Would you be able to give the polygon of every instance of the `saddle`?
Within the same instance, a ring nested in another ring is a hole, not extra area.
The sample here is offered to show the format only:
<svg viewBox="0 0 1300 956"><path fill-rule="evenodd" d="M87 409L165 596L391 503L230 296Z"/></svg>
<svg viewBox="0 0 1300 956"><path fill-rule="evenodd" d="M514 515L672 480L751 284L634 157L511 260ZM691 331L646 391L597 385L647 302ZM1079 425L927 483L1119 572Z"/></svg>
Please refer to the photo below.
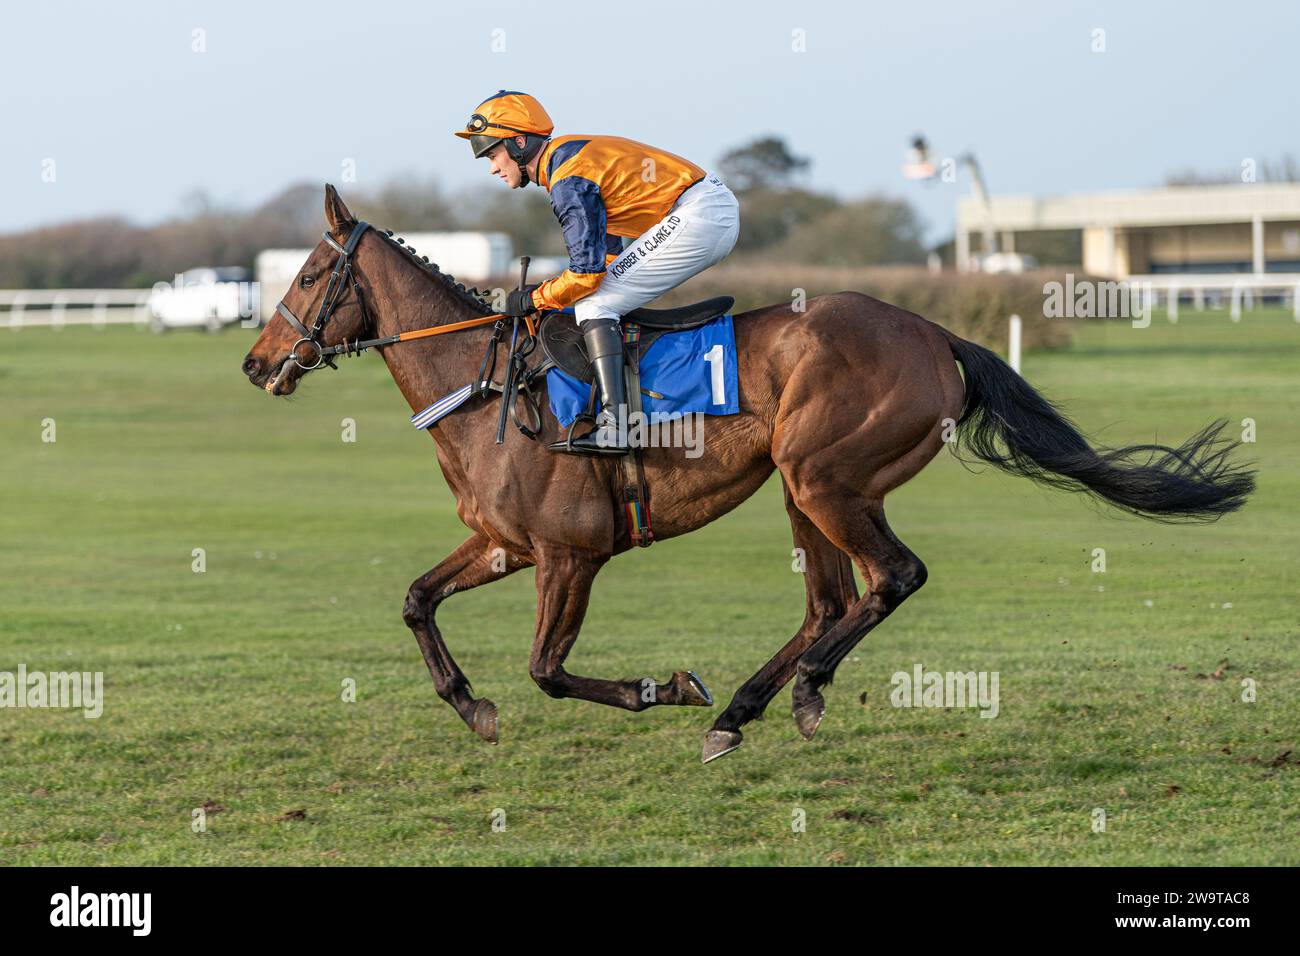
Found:
<svg viewBox="0 0 1300 956"><path fill-rule="evenodd" d="M641 308L630 311L621 320L626 323L634 323L640 327L640 353L644 353L657 338L667 333L692 329L726 314L734 304L734 297L721 296L678 308L666 309ZM544 353L553 365L577 380L590 384L594 378L584 342L574 315L569 312L554 311L543 314L538 334Z"/></svg>
<svg viewBox="0 0 1300 956"><path fill-rule="evenodd" d="M642 354L660 336L701 326L727 313L735 303L733 297L716 297L683 307L671 309L635 309L622 316L625 345L625 372L631 411L640 412L639 360ZM547 359L529 375L544 374L549 367L556 367L580 382L591 385L595 380L582 335L572 312L552 311L541 315L537 335ZM618 498L624 506L630 540L637 547L649 547L654 540L649 513L649 490L640 447L621 459L622 486ZM583 420L591 421L595 410L596 390L592 387L587 413L574 421L568 433L571 440L574 425Z"/></svg>

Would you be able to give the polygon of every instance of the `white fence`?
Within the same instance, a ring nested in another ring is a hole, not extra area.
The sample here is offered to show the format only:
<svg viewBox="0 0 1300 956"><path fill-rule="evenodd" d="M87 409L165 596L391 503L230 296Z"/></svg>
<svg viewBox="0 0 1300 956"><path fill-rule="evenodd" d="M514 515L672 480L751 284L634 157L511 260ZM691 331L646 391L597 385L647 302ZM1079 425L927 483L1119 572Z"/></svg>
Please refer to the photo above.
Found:
<svg viewBox="0 0 1300 956"><path fill-rule="evenodd" d="M65 325L83 325L102 326L110 324L146 323L150 320L149 302L153 289L72 289L68 290L0 290L0 325L15 329L30 326L61 327Z"/></svg>
<svg viewBox="0 0 1300 956"><path fill-rule="evenodd" d="M1132 276L1117 283L1128 287L1130 301L1141 302L1145 299L1147 305L1154 306L1164 303L1169 321L1177 323L1180 300L1189 298L1196 311L1203 311L1207 306L1221 309L1226 301L1230 317L1235 322L1241 319L1243 307L1248 311L1253 310L1256 296L1273 295L1290 304L1296 321L1300 323L1300 274L1293 273L1259 274L1180 274ZM1008 364L1019 374L1021 361L1022 319L1013 313L1008 320Z"/></svg>
<svg viewBox="0 0 1300 956"><path fill-rule="evenodd" d="M1177 321L1180 300L1188 299L1197 311L1205 309L1208 301L1211 307L1221 307L1226 302L1233 320L1240 319L1243 306L1248 311L1254 308L1255 298L1273 295L1290 302L1295 319L1300 322L1300 274L1292 273L1256 274L1227 273L1223 274L1160 274L1128 277L1125 281L1132 289L1150 290L1155 300L1152 304L1165 303L1170 321Z"/></svg>

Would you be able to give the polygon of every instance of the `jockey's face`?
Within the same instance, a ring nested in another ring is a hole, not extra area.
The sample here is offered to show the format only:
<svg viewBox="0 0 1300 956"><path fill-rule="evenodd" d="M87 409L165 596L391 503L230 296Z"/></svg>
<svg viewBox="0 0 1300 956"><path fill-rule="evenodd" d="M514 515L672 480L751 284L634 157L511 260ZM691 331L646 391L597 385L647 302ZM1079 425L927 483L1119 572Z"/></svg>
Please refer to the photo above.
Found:
<svg viewBox="0 0 1300 956"><path fill-rule="evenodd" d="M491 173L499 177L511 188L519 188L522 184L522 177L518 165L508 154L504 144L499 143L485 156L489 161ZM517 145L522 146L525 140L521 136L516 138Z"/></svg>

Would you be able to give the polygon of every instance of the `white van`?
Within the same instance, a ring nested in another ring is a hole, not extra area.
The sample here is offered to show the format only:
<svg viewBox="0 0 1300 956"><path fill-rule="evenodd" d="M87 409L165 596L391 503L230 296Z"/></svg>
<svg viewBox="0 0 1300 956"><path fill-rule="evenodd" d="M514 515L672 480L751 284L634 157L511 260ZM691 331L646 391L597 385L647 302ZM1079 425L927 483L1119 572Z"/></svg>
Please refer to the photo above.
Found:
<svg viewBox="0 0 1300 956"><path fill-rule="evenodd" d="M171 328L200 327L214 333L229 324L254 317L258 311L255 293L248 270L240 267L204 267L191 269L177 275L172 283L156 283L148 303L151 330L161 332Z"/></svg>

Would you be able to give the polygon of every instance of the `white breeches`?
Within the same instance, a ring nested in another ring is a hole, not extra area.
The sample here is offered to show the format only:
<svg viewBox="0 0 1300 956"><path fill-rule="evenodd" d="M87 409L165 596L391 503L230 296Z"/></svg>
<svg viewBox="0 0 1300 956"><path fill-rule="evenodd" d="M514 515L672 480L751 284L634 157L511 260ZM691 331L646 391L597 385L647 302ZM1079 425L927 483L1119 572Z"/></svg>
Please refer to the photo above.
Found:
<svg viewBox="0 0 1300 956"><path fill-rule="evenodd" d="M682 194L666 216L639 237L626 243L623 253L609 265L604 279L596 291L573 304L578 324L595 319L618 319L632 310L641 307L727 256L736 244L739 228L739 212L737 198L716 175L711 173Z"/></svg>

